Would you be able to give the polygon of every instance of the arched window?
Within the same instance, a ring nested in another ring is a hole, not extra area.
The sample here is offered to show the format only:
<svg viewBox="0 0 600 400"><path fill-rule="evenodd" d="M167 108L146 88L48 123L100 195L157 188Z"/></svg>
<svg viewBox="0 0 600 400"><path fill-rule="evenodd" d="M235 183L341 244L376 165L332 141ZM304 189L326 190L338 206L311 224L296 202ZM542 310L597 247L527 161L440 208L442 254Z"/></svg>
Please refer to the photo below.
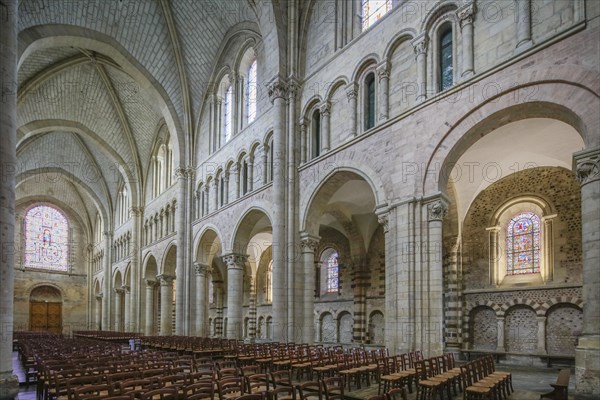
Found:
<svg viewBox="0 0 600 400"><path fill-rule="evenodd" d="M61 271L68 271L69 257L69 226L66 217L59 211L53 207L45 206L37 206L30 209L25 216L25 251L24 264L25 268L31 268Z"/></svg>
<svg viewBox="0 0 600 400"><path fill-rule="evenodd" d="M231 138L232 132L233 118L233 89L231 85L227 88L224 99L223 116L223 126L224 142L227 143Z"/></svg>
<svg viewBox="0 0 600 400"><path fill-rule="evenodd" d="M161 144L157 149L152 159L152 191L153 199L157 197L172 185L173 181L173 153L169 137L166 138L166 143Z"/></svg>
<svg viewBox="0 0 600 400"><path fill-rule="evenodd" d="M442 91L452 87L453 83L453 50L452 29L449 27L441 32L439 39L439 66L440 70L439 85L439 90Z"/></svg>
<svg viewBox="0 0 600 400"><path fill-rule="evenodd" d="M123 184L121 189L118 194L117 200L116 221L116 225L119 226L123 225L129 218L130 199L129 199L126 185Z"/></svg>
<svg viewBox="0 0 600 400"><path fill-rule="evenodd" d="M311 129L312 133L311 137L312 139L311 147L312 153L312 158L318 157L320 155L321 139L321 118L320 111L317 109L313 112Z"/></svg>
<svg viewBox="0 0 600 400"><path fill-rule="evenodd" d="M256 106L257 96L257 62L255 59L251 64L248 70L246 93L247 122L248 124L252 123L255 119L257 110Z"/></svg>
<svg viewBox="0 0 600 400"><path fill-rule="evenodd" d="M367 29L374 24L384 15L392 9L392 0L362 0L362 29L363 31Z"/></svg>
<svg viewBox="0 0 600 400"><path fill-rule="evenodd" d="M326 289L327 293L337 293L339 290L339 274L338 257L338 253L334 251L335 252L330 253L325 261L326 275Z"/></svg>
<svg viewBox="0 0 600 400"><path fill-rule="evenodd" d="M268 266L267 271L265 278L265 302L267 303L271 303L272 301L272 267L273 263L272 260L271 260Z"/></svg>
<svg viewBox="0 0 600 400"><path fill-rule="evenodd" d="M365 79L365 100L364 104L365 126L365 130L372 129L375 125L375 78L374 73L369 73Z"/></svg>
<svg viewBox="0 0 600 400"><path fill-rule="evenodd" d="M540 237L541 233L540 224L540 217L534 213L530 212L522 212L513 217L509 222L506 233L507 265L506 275L514 275L540 272L540 256L541 242Z"/></svg>

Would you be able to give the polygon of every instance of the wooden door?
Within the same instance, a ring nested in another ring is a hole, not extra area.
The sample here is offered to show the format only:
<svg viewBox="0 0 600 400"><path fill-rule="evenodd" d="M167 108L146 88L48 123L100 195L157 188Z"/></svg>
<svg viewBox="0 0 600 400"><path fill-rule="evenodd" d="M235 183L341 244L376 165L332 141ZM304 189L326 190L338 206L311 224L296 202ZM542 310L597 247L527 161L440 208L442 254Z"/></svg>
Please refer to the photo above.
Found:
<svg viewBox="0 0 600 400"><path fill-rule="evenodd" d="M32 302L30 304L30 330L35 331L45 331L58 334L62 332L62 303L46 302Z"/></svg>

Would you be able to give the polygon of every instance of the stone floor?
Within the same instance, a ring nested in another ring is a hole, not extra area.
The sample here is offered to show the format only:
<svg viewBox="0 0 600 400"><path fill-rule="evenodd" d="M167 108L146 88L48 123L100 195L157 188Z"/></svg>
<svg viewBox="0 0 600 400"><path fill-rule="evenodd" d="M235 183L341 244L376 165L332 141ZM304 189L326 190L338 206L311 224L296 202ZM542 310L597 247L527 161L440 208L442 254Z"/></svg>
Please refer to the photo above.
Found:
<svg viewBox="0 0 600 400"><path fill-rule="evenodd" d="M516 366L497 365L498 370L508 371L512 372L513 380L513 384L515 391L509 398L511 400L539 400L541 394L551 391L550 383L555 383L559 368L539 368ZM25 386L25 375L20 363L16 351L13 355L13 365L14 373L18 376L21 383L21 390L16 400L35 400L35 383ZM359 390L354 389L346 393L346 398L350 400L360 399L364 399L372 395L377 394L377 383ZM572 371L569 387L569 400L575 399L574 394L575 390L574 379L574 372ZM409 394L408 400L416 400L416 393ZM462 395L459 394L454 400L462 400Z"/></svg>

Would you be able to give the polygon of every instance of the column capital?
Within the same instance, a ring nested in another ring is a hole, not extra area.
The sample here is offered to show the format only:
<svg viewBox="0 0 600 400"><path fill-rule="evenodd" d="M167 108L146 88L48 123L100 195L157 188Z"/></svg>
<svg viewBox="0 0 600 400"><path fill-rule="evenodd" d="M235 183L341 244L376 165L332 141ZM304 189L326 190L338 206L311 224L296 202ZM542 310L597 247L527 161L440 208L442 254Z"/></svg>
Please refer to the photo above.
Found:
<svg viewBox="0 0 600 400"><path fill-rule="evenodd" d="M227 265L227 269L243 269L244 265L248 258L248 255L239 254L235 253L231 253L223 256L222 257L223 262Z"/></svg>
<svg viewBox="0 0 600 400"><path fill-rule="evenodd" d="M145 281L148 288L153 288L157 286L158 286L159 282L158 282L154 280L149 280L149 279Z"/></svg>
<svg viewBox="0 0 600 400"><path fill-rule="evenodd" d="M388 233L389 231L389 209L387 205L388 204L383 204L376 207L375 211L374 211L378 219L379 224L383 225L384 233Z"/></svg>
<svg viewBox="0 0 600 400"><path fill-rule="evenodd" d="M300 244L303 252L314 252L317 248L319 244L321 237L308 234L307 232L302 232L300 235Z"/></svg>
<svg viewBox="0 0 600 400"><path fill-rule="evenodd" d="M144 207L131 206L129 210L131 216L137 217L141 217L142 216L144 211Z"/></svg>
<svg viewBox="0 0 600 400"><path fill-rule="evenodd" d="M418 36L410 42L413 45L414 51L417 56L424 54L426 54L429 39L427 33L426 35L425 33Z"/></svg>
<svg viewBox="0 0 600 400"><path fill-rule="evenodd" d="M103 297L103 293L97 293L95 296L95 297L97 300L101 300Z"/></svg>
<svg viewBox="0 0 600 400"><path fill-rule="evenodd" d="M379 82L380 80L385 78L389 79L390 69L390 64L388 60L384 60L379 64L377 65L376 70L378 78Z"/></svg>
<svg viewBox="0 0 600 400"><path fill-rule="evenodd" d="M474 3L468 3L463 6L456 11L456 15L459 21L460 27L462 31L463 27L469 24L472 24L474 20L476 11L476 7Z"/></svg>
<svg viewBox="0 0 600 400"><path fill-rule="evenodd" d="M130 293L130 286L124 285L120 288L122 289L124 293Z"/></svg>
<svg viewBox="0 0 600 400"><path fill-rule="evenodd" d="M582 186L600 179L600 147L592 149L588 149L577 152L573 154L573 168L576 172L576 176L581 185Z"/></svg>
<svg viewBox="0 0 600 400"><path fill-rule="evenodd" d="M204 275L204 276L211 272L211 268L210 265L197 262L195 262L194 265L194 267L196 274L201 276Z"/></svg>
<svg viewBox="0 0 600 400"><path fill-rule="evenodd" d="M290 99L295 98L295 97L299 92L301 88L301 84L299 80L293 76L288 79L287 85L288 89L288 99Z"/></svg>
<svg viewBox="0 0 600 400"><path fill-rule="evenodd" d="M323 101L318 105L321 114L325 116L329 116L330 114L331 103L328 101Z"/></svg>
<svg viewBox="0 0 600 400"><path fill-rule="evenodd" d="M109 239L113 237L113 232L111 231L104 231L103 234L107 239Z"/></svg>
<svg viewBox="0 0 600 400"><path fill-rule="evenodd" d="M288 87L287 83L280 79L277 79L270 84L269 83L268 90L268 94L272 104L277 98L286 99L288 92Z"/></svg>
<svg viewBox="0 0 600 400"><path fill-rule="evenodd" d="M160 285L163 286L167 286L171 285L175 277L173 276L162 274L161 275L157 275L156 278L160 281Z"/></svg>
<svg viewBox="0 0 600 400"><path fill-rule="evenodd" d="M349 101L354 100L357 98L358 92L358 86L356 83L352 83L348 85L347 85L345 89L348 100Z"/></svg>
<svg viewBox="0 0 600 400"><path fill-rule="evenodd" d="M428 204L428 221L441 221L447 214L448 210L448 206L446 201L439 199Z"/></svg>
<svg viewBox="0 0 600 400"><path fill-rule="evenodd" d="M123 294L125 292L123 288L114 288L114 292L117 294Z"/></svg>

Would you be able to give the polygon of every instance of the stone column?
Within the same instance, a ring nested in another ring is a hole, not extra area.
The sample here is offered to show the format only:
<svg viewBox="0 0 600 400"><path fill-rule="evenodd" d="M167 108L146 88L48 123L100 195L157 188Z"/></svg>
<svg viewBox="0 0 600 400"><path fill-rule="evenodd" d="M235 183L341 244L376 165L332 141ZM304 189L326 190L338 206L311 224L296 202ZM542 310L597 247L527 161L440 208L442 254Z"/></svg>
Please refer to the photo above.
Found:
<svg viewBox="0 0 600 400"><path fill-rule="evenodd" d="M546 316L537 316L538 325L537 336L537 353L542 354L547 354L546 349Z"/></svg>
<svg viewBox="0 0 600 400"><path fill-rule="evenodd" d="M531 0L515 0L515 16L517 28L517 43L516 47L521 51L531 47L533 43L531 35Z"/></svg>
<svg viewBox="0 0 600 400"><path fill-rule="evenodd" d="M600 262L600 237L598 230L600 223L600 163L600 147L579 151L574 154L574 165L581 188L582 238L583 273L583 333L579 340L578 346L576 350L576 394L593 398L597 397L600 384L600 276L598 269Z"/></svg>
<svg viewBox="0 0 600 400"><path fill-rule="evenodd" d="M414 39L411 43L413 45L416 57L417 69L417 83L418 89L416 101L421 103L427 99L427 65L426 58L428 43L428 38L427 34L422 34Z"/></svg>
<svg viewBox="0 0 600 400"><path fill-rule="evenodd" d="M492 285L499 286L501 283L499 260L500 255L498 243L499 232L501 228L498 225L493 227L485 228L488 232L489 254L489 283Z"/></svg>
<svg viewBox="0 0 600 400"><path fill-rule="evenodd" d="M554 246L553 239L553 220L557 215L557 214L542 216L543 232L543 256L545 267L543 270L542 280L546 283L553 281L554 263L554 254L553 250Z"/></svg>
<svg viewBox="0 0 600 400"><path fill-rule="evenodd" d="M207 285L206 280L207 275L210 269L209 265L200 263L194 263L194 266L196 274L196 318L195 322L196 328L196 336L204 337L207 336L206 328L206 310L208 302L206 290Z"/></svg>
<svg viewBox="0 0 600 400"><path fill-rule="evenodd" d="M218 210L219 206L218 204L219 199L219 195L218 184L216 177L212 180L211 185L211 192L213 192L212 201L213 205L212 206L212 210L214 211Z"/></svg>
<svg viewBox="0 0 600 400"><path fill-rule="evenodd" d="M230 175L228 171L226 171L225 173L224 171L223 184L224 186L223 191L223 195L224 197L223 202L224 204L228 204L229 202L229 179Z"/></svg>
<svg viewBox="0 0 600 400"><path fill-rule="evenodd" d="M352 258L353 268L353 281L352 285L353 289L353 317L354 321L353 328L353 343L364 343L366 336L366 330L368 322L366 312L366 291L369 284L369 272L366 258L362 256L356 256Z"/></svg>
<svg viewBox="0 0 600 400"><path fill-rule="evenodd" d="M156 285L157 287L158 282L151 280L146 280L145 317L145 325L144 334L148 336L154 335L157 332L154 332L154 323L155 325L154 316L154 292Z"/></svg>
<svg viewBox="0 0 600 400"><path fill-rule="evenodd" d="M141 329L140 323L141 313L140 305L141 291L140 293L141 285L140 273L141 269L140 265L142 241L141 236L143 212L143 207L132 207L130 213L132 220L131 247L130 251L131 259L131 273L130 277L131 291L130 298L131 296L130 309L130 325L128 328L135 332L139 332Z"/></svg>
<svg viewBox="0 0 600 400"><path fill-rule="evenodd" d="M95 306L95 329L100 331L102 324L102 293L100 293L95 296L96 301Z"/></svg>
<svg viewBox="0 0 600 400"><path fill-rule="evenodd" d="M244 266L248 256L231 253L222 257L223 261L227 266L227 280L228 284L227 291L227 326L226 337L233 339L241 339L242 328L243 282Z"/></svg>
<svg viewBox="0 0 600 400"><path fill-rule="evenodd" d="M114 288L115 295L115 299L114 318L115 318L114 325L114 330L118 332L122 332L123 330L122 319L123 321L122 311L123 305L122 307L122 302L124 291L122 288Z"/></svg>
<svg viewBox="0 0 600 400"><path fill-rule="evenodd" d="M386 121L389 117L389 88L390 66L387 60L379 64L376 70L378 78L380 92L379 111L379 122Z"/></svg>
<svg viewBox="0 0 600 400"><path fill-rule="evenodd" d="M321 150L320 154L326 153L330 148L330 111L331 105L329 101L325 101L320 104L321 124L322 127L321 132Z"/></svg>
<svg viewBox="0 0 600 400"><path fill-rule="evenodd" d="M428 305L427 315L428 327L428 337L427 341L430 355L441 354L443 351L442 338L443 340L443 312L444 308L443 299L443 269L442 246L442 220L446 216L448 209L447 202L443 199L438 199L428 205L428 275L427 282L423 282L424 286L422 290L428 294L424 300Z"/></svg>
<svg viewBox="0 0 600 400"><path fill-rule="evenodd" d="M219 337L223 337L223 281L213 281L214 289L215 293L216 313L214 324L215 324L215 336Z"/></svg>
<svg viewBox="0 0 600 400"><path fill-rule="evenodd" d="M252 192L254 188L254 156L250 155L248 157L248 192Z"/></svg>
<svg viewBox="0 0 600 400"><path fill-rule="evenodd" d="M286 143L286 129L285 125L287 86L285 82L278 79L269 86L269 97L274 106L273 115L273 157L274 171L272 192L273 210L272 239L273 274L273 303L272 307L273 319L273 341L287 342L287 280L285 252L286 248L286 213L285 190L287 184L285 163Z"/></svg>
<svg viewBox="0 0 600 400"><path fill-rule="evenodd" d="M156 277L160 282L161 315L160 322L160 336L173 335L172 318L173 287L174 276L160 275Z"/></svg>
<svg viewBox="0 0 600 400"><path fill-rule="evenodd" d="M307 135L306 128L306 123L304 119L305 118L301 118L299 123L300 131L300 138L301 142L300 151L300 160L301 164L305 163L307 160L307 143L308 141L306 135Z"/></svg>
<svg viewBox="0 0 600 400"><path fill-rule="evenodd" d="M355 137L357 134L357 129L356 125L357 117L357 104L358 86L354 83L350 83L346 88L346 93L349 104L350 112L350 137Z"/></svg>
<svg viewBox="0 0 600 400"><path fill-rule="evenodd" d="M497 317L497 346L496 351L499 352L505 352L505 348L504 344L505 340L504 335L505 326L504 321L505 323L505 317Z"/></svg>
<svg viewBox="0 0 600 400"><path fill-rule="evenodd" d="M1 200L0 213L0 250L3 254L0 258L0 280L1 284L0 301L0 355L0 399L9 399L15 398L19 390L18 378L13 374L12 363L13 317L15 254L17 250L15 244L15 190L17 169L16 146L16 135L17 63L18 55L17 38L18 4L16 0L3 0L0 4L0 71L1 93L0 102L0 157L2 164L2 178L0 182L0 196Z"/></svg>
<svg viewBox="0 0 600 400"><path fill-rule="evenodd" d="M256 317L257 313L256 302L257 304L256 283L254 277L250 277L249 282L250 280L249 297L249 310L248 337L252 338L256 338Z"/></svg>
<svg viewBox="0 0 600 400"><path fill-rule="evenodd" d="M263 185L267 184L268 180L268 150L269 148L267 144L262 145L261 159L261 163L262 167L261 175L262 183Z"/></svg>
<svg viewBox="0 0 600 400"><path fill-rule="evenodd" d="M463 61L462 70L462 78L466 79L474 74L474 31L473 22L475 15L475 3L470 3L460 8L456 13L459 21L462 37L462 57Z"/></svg>
<svg viewBox="0 0 600 400"><path fill-rule="evenodd" d="M128 332L132 331L131 328L131 316L130 312L131 302L131 295L130 286L122 286L121 288L123 292L122 296L123 296L124 307L123 318L123 331Z"/></svg>
<svg viewBox="0 0 600 400"><path fill-rule="evenodd" d="M303 298L304 312L303 330L304 334L302 341L309 344L313 344L315 340L314 302L315 296L315 251L317 248L321 237L311 235L306 232L302 232L300 237L300 241L302 253L303 266L302 270L304 274L304 294Z"/></svg>
<svg viewBox="0 0 600 400"><path fill-rule="evenodd" d="M110 314L111 304L111 296L110 296L112 284L111 280L112 278L111 250L112 246L112 233L108 231L104 231L104 252L102 260L104 265L103 266L103 293L107 294L103 298L103 308L102 323L103 329L110 330L111 322Z"/></svg>
<svg viewBox="0 0 600 400"><path fill-rule="evenodd" d="M186 322L185 319L188 314L186 311L186 302L188 298L185 288L187 275L185 265L185 254L187 243L186 237L187 227L186 202L187 180L189 173L188 169L179 167L175 172L177 177L177 203L179 205L175 214L177 244L176 259L176 270L175 274L176 278L175 326L174 333L177 335L184 335Z"/></svg>
<svg viewBox="0 0 600 400"><path fill-rule="evenodd" d="M382 225L385 239L385 336L385 345L389 350L391 355L399 353L399 338L403 337L405 341L410 341L410 338L405 338L408 334L402 330L405 328L399 324L399 317L400 313L408 315L408 312L404 312L404 308L409 308L405 301L401 306L398 297L401 294L396 282L398 273L395 269L396 265L393 255L394 250L398 244L396 240L395 219L395 209L390 209L385 205L381 205L375 211L379 223ZM403 351L409 348L404 346ZM404 282L408 282L407 278Z"/></svg>

